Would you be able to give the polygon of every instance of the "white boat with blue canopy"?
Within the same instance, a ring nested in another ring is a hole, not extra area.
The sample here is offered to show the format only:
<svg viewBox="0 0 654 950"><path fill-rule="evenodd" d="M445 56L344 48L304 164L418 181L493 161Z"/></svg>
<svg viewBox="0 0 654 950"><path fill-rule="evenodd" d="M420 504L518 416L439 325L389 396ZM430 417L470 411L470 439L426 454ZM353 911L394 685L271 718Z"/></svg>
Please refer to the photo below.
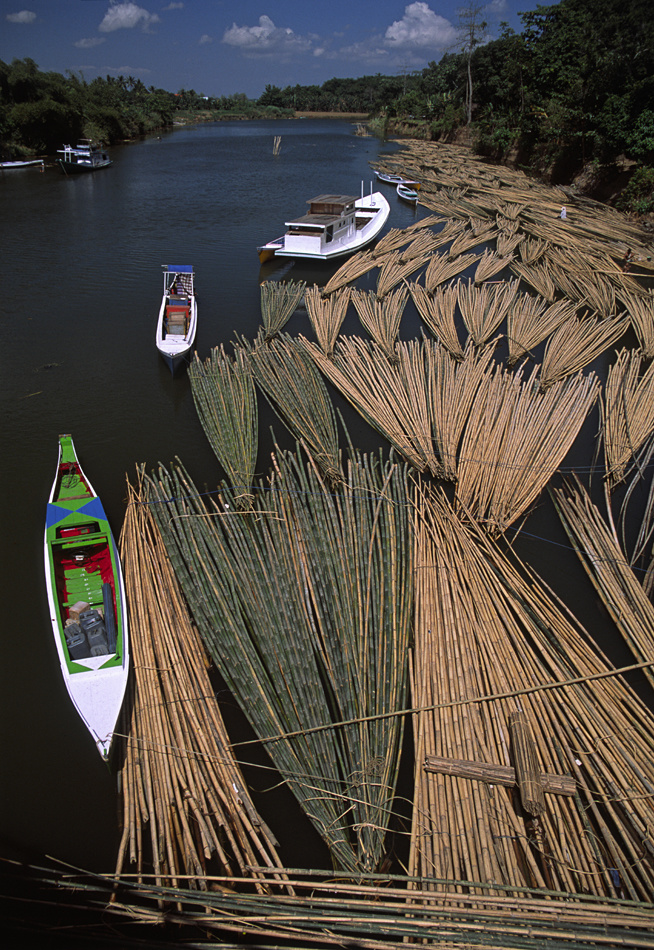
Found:
<svg viewBox="0 0 654 950"><path fill-rule="evenodd" d="M156 346L173 374L186 362L190 359L190 354L195 338L197 327L197 304L194 283L194 270L192 265L162 265L164 287L156 331Z"/></svg>
<svg viewBox="0 0 654 950"><path fill-rule="evenodd" d="M372 192L372 187L369 195L360 197L336 194L322 194L308 201L309 209L305 215L285 222L287 230L284 235L258 248L261 264L275 257L302 258L328 261L357 251L369 245L380 233L387 221L390 213L390 205L381 192Z"/></svg>

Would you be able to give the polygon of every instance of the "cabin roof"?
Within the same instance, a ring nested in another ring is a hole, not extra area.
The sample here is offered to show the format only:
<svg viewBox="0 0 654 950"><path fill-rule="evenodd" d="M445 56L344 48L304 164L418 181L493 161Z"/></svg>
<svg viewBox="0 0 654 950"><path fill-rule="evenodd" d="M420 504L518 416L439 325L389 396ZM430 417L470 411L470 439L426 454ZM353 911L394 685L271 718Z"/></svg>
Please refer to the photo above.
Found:
<svg viewBox="0 0 654 950"><path fill-rule="evenodd" d="M296 225L303 225L325 227L340 218L344 210L349 206L353 206L357 199L356 196L344 195L322 194L308 200L309 210L307 214L285 222L287 226Z"/></svg>

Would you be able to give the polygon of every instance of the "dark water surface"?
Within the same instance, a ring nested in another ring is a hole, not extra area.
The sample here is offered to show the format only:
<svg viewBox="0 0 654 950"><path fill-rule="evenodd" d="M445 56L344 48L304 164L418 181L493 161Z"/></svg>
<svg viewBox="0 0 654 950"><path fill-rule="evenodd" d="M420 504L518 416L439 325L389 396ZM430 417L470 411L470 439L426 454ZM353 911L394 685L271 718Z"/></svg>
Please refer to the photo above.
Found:
<svg viewBox="0 0 654 950"><path fill-rule="evenodd" d="M324 284L337 265L304 264L259 266L256 246L282 233L285 219L304 212L307 199L324 192L356 194L374 178L369 163L396 146L356 136L350 123L334 120L301 120L289 122L232 122L189 127L112 150L113 167L87 176L64 176L55 166L0 176L2 291L0 316L3 338L0 389L2 420L2 558L1 767L0 847L5 854L22 847L94 870L113 869L118 836L116 785L67 697L51 635L44 580L42 544L46 502L56 467L58 433L71 432L84 468L103 501L117 537L124 517L127 479L141 462L152 468L179 455L198 485L214 486L223 475L197 420L186 373L174 380L154 347L154 332L162 290L161 263L189 263L195 266L199 306L198 353L204 359L212 347L239 334L254 338L260 325L260 279L282 275ZM388 226L405 227L422 213L400 203L389 188L392 211ZM266 470L272 415L261 405L263 421L260 466ZM309 332L307 314L293 318L298 329ZM273 137L282 136L281 154L273 157Z"/></svg>
<svg viewBox="0 0 654 950"><path fill-rule="evenodd" d="M260 326L260 280L283 276L324 284L336 267L305 262L259 265L256 246L282 233L284 220L304 211L306 199L324 192L356 194L373 178L369 163L397 146L354 135L352 124L333 120L303 120L288 122L235 122L189 127L112 150L113 167L89 176L65 177L55 167L0 176L3 347L0 392L3 427L2 480L2 579L1 748L1 853L47 854L89 870L112 871L119 839L116 785L67 697L52 639L44 582L42 544L46 502L56 466L58 433L71 432L84 468L103 501L117 537L125 512L126 480L142 462L150 469L179 455L198 486L213 488L223 475L197 420L186 374L173 380L153 344L162 287L161 263L189 263L195 266L199 306L198 354L205 359L211 348L240 334L253 339ZM520 549L595 632L607 623L605 617L547 502L542 502L527 523ZM268 469L270 423L283 444L283 429L260 399L261 432L259 470ZM404 228L426 212L400 203L389 188L390 227ZM370 451L382 442L364 423L353 421L351 434L357 446ZM589 465L597 417L588 422L575 464ZM407 307L401 336L419 336L419 324ZM265 816L281 840L288 816L268 812ZM295 314L288 331L311 333L306 313ZM634 662L621 644L608 643L616 662ZM282 136L281 154L272 156L275 135ZM346 332L359 324L349 314ZM563 546L542 543L545 535Z"/></svg>

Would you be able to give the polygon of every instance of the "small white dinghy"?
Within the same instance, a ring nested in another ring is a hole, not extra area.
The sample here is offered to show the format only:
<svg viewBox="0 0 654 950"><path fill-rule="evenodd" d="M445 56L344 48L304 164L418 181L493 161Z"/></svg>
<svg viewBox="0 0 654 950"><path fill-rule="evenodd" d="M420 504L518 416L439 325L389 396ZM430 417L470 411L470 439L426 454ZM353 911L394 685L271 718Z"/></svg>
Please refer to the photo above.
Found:
<svg viewBox="0 0 654 950"><path fill-rule="evenodd" d="M156 330L156 346L173 374L186 362L190 359L190 352L194 342L197 328L197 303L195 294L193 265L162 265L163 271L164 288Z"/></svg>

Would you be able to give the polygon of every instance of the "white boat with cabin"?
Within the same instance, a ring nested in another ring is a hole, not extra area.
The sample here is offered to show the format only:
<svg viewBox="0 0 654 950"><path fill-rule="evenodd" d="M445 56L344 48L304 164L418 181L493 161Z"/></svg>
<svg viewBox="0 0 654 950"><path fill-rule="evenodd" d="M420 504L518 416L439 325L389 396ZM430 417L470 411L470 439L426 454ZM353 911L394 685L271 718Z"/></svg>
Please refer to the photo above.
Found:
<svg viewBox="0 0 654 950"><path fill-rule="evenodd" d="M62 156L56 160L62 171L67 174L72 173L87 173L111 166L113 163L106 151L88 139L81 139L76 148L66 144L63 149L58 150L57 154Z"/></svg>
<svg viewBox="0 0 654 950"><path fill-rule="evenodd" d="M194 285L194 271L192 265L162 265L164 286L156 331L156 346L173 374L184 362L188 361L195 338L197 327L197 304Z"/></svg>
<svg viewBox="0 0 654 950"><path fill-rule="evenodd" d="M380 233L390 215L390 205L382 194L371 190L370 195L358 197L348 195L322 194L308 201L309 209L305 215L285 222L287 230L284 235L258 248L261 264L275 257L304 258L328 261L358 251L372 242Z"/></svg>

